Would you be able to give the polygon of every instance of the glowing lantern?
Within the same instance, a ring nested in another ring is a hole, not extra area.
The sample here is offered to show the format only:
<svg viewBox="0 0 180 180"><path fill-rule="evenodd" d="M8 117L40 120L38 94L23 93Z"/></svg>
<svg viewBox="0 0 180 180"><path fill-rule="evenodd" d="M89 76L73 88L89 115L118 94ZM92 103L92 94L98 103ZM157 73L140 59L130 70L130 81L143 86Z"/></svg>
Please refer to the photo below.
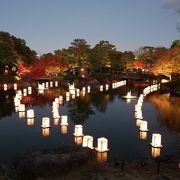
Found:
<svg viewBox="0 0 180 180"><path fill-rule="evenodd" d="M141 121L140 126L140 131L148 131L147 126L147 121Z"/></svg>
<svg viewBox="0 0 180 180"><path fill-rule="evenodd" d="M4 84L4 91L7 91L7 84Z"/></svg>
<svg viewBox="0 0 180 180"><path fill-rule="evenodd" d="M62 115L61 117L61 121L60 125L64 126L68 126L68 121L67 123L68 119L67 115Z"/></svg>
<svg viewBox="0 0 180 180"><path fill-rule="evenodd" d="M74 138L75 143L79 145L82 144L83 138L83 136L79 136Z"/></svg>
<svg viewBox="0 0 180 180"><path fill-rule="evenodd" d="M75 125L74 134L74 136L78 137L79 136L83 136L83 126L81 125Z"/></svg>
<svg viewBox="0 0 180 180"><path fill-rule="evenodd" d="M109 89L109 85L107 83L105 87L106 87L106 91L107 90Z"/></svg>
<svg viewBox="0 0 180 180"><path fill-rule="evenodd" d="M100 85L100 91L103 91L103 85Z"/></svg>
<svg viewBox="0 0 180 180"><path fill-rule="evenodd" d="M84 87L83 86L82 91L86 91L86 88Z"/></svg>
<svg viewBox="0 0 180 180"><path fill-rule="evenodd" d="M83 142L82 146L85 147L89 147L91 149L95 148L93 146L93 137L88 135L87 135L83 137Z"/></svg>
<svg viewBox="0 0 180 180"><path fill-rule="evenodd" d="M42 128L42 135L45 136L49 136L50 134L50 128Z"/></svg>
<svg viewBox="0 0 180 180"><path fill-rule="evenodd" d="M49 83L47 81L45 84L46 88L50 87L49 86Z"/></svg>
<svg viewBox="0 0 180 180"><path fill-rule="evenodd" d="M87 92L90 93L90 86L87 87Z"/></svg>
<svg viewBox="0 0 180 180"><path fill-rule="evenodd" d="M139 119L136 119L136 126L139 127L140 127L141 121L143 120Z"/></svg>
<svg viewBox="0 0 180 180"><path fill-rule="evenodd" d="M108 146L108 140L106 138L102 137L100 138L98 138L98 144L96 145L98 145L96 149L95 147L96 151L100 152L104 152L109 151Z"/></svg>
<svg viewBox="0 0 180 180"><path fill-rule="evenodd" d="M59 111L53 111L53 118L55 119L59 119L60 118L59 113Z"/></svg>
<svg viewBox="0 0 180 180"><path fill-rule="evenodd" d="M19 109L20 112L24 112L25 110L25 105L24 104L20 104Z"/></svg>
<svg viewBox="0 0 180 180"><path fill-rule="evenodd" d="M28 87L28 91L32 91L32 87Z"/></svg>
<svg viewBox="0 0 180 180"><path fill-rule="evenodd" d="M152 134L152 141L151 145L156 148L161 148L162 147L161 142L161 135L159 134L154 134L156 133Z"/></svg>
<svg viewBox="0 0 180 180"><path fill-rule="evenodd" d="M50 87L53 87L53 82L51 80L50 85Z"/></svg>
<svg viewBox="0 0 180 180"><path fill-rule="evenodd" d="M18 112L19 110L19 106L15 106L15 112Z"/></svg>
<svg viewBox="0 0 180 180"><path fill-rule="evenodd" d="M108 154L106 153L108 152L97 152L97 160L101 162L103 162L107 161Z"/></svg>
<svg viewBox="0 0 180 180"><path fill-rule="evenodd" d="M154 157L155 158L160 156L161 148L156 148L152 147L151 149L151 153L152 157Z"/></svg>
<svg viewBox="0 0 180 180"><path fill-rule="evenodd" d="M27 121L27 125L30 126L34 125L34 118L28 118Z"/></svg>
<svg viewBox="0 0 180 180"><path fill-rule="evenodd" d="M49 128L50 126L50 118L48 117L43 117L42 119L42 123L41 127L44 128Z"/></svg>
<svg viewBox="0 0 180 180"><path fill-rule="evenodd" d="M39 89L38 92L40 94L44 94L44 89Z"/></svg>
<svg viewBox="0 0 180 180"><path fill-rule="evenodd" d="M140 139L145 140L147 137L147 132L145 131L140 131Z"/></svg>
<svg viewBox="0 0 180 180"><path fill-rule="evenodd" d="M72 99L75 99L75 94L72 94Z"/></svg>
<svg viewBox="0 0 180 180"><path fill-rule="evenodd" d="M27 118L32 119L30 118L34 118L34 110L33 109L29 109L28 111L27 109Z"/></svg>
<svg viewBox="0 0 180 180"><path fill-rule="evenodd" d="M55 81L55 87L58 87L58 81Z"/></svg>
<svg viewBox="0 0 180 180"><path fill-rule="evenodd" d="M17 90L17 84L15 82L14 86L14 90Z"/></svg>
<svg viewBox="0 0 180 180"><path fill-rule="evenodd" d="M67 126L65 125L66 126L61 126L61 133L63 134L67 134Z"/></svg>

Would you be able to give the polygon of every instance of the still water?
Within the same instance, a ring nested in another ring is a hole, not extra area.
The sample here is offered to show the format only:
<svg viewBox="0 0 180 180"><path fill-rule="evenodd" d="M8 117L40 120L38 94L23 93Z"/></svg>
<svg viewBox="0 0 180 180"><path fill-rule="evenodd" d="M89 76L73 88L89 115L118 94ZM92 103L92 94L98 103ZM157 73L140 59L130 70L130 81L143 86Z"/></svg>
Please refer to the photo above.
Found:
<svg viewBox="0 0 180 180"><path fill-rule="evenodd" d="M143 117L148 123L148 131L145 138L141 139L139 127L136 126L136 120L134 117L134 109L138 96L142 93L142 89L133 87L124 86L114 90L103 92L94 92L82 94L74 99L70 98L70 102L65 100L65 90L58 88L52 88L45 90L44 94L39 94L35 88L32 90L32 94L24 96L20 102L26 104L26 110L30 109L34 109L35 118L33 122L28 121L26 117L21 117L20 113L15 111L14 102L15 90L9 90L5 91L1 90L0 95L0 163L10 164L15 156L35 150L50 149L63 147L71 145L76 145L74 135L73 137L74 127L77 123L83 125L83 131L84 135L91 135L94 139L94 147L97 147L97 138L104 137L108 139L108 147L110 150L107 155L109 161L120 160L131 160L152 159L151 144L152 133L160 133L162 136L162 143L161 156L168 155L175 159L180 159L180 98L171 96L167 93L163 94L159 92L155 92L150 94L145 98L142 110L143 110ZM55 98L64 95L64 102L59 106L59 115L68 115L68 121L69 125L66 129L62 129L58 121L53 119L52 110L52 104ZM48 132L43 132L42 127L41 129L42 119L45 116L50 118L51 127ZM130 90L137 98L127 102L127 99L121 98Z"/></svg>

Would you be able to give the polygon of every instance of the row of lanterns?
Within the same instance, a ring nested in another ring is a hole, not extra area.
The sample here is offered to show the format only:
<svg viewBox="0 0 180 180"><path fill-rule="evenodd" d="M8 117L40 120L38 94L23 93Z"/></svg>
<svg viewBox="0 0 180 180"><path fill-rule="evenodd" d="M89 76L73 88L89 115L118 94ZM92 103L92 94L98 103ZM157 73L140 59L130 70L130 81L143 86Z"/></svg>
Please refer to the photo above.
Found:
<svg viewBox="0 0 180 180"><path fill-rule="evenodd" d="M142 111L143 101L145 96L151 92L156 91L160 88L160 84L155 84L147 87L143 90L143 94L140 94L139 98L136 105L135 106L135 112L136 124L139 128L140 132L140 139L145 139L147 138L148 126L148 122L143 120ZM157 157L160 156L160 148L162 147L161 142L161 134L155 133L152 134L152 138L151 147L152 145L151 153L153 157Z"/></svg>

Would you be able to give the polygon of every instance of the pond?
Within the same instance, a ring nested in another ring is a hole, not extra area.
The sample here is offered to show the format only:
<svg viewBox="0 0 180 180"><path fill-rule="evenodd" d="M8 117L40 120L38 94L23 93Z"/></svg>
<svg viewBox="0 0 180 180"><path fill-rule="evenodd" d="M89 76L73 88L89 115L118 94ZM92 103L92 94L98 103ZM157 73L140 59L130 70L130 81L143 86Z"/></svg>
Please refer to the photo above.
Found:
<svg viewBox="0 0 180 180"><path fill-rule="evenodd" d="M105 157L108 161L127 160L141 160L153 158L151 145L152 133L160 133L162 137L162 142L163 148L160 149L160 155L163 156L168 155L175 159L180 159L180 98L171 96L167 93L154 92L147 95L144 101L142 110L143 112L143 117L148 123L148 127L149 131L143 135L136 124L136 120L134 117L135 104L137 103L137 99L142 91L142 87L123 86L113 90L92 92L83 94L81 91L79 97L72 98L72 96L69 101L66 101L65 94L65 90L59 87L50 88L45 90L43 94L39 93L36 88L32 88L32 94L27 94L22 97L21 103L25 104L26 110L30 109L34 109L35 116L34 121L28 121L25 114L16 111L13 103L16 92L15 90L0 91L0 162L6 164L11 164L15 156L18 155L36 150L59 148L71 145L75 145L79 142L73 135L75 125L80 124L83 126L83 134L93 136L93 143L94 147L97 147L97 138L104 137L108 139L108 148L110 149L107 153ZM52 107L54 99L59 97L61 94L65 99L58 109L60 115L67 115L69 124L66 128L62 128L58 120L53 120ZM41 128L42 120L43 117L49 117L51 126L47 131ZM137 97L136 99L131 99L129 100L122 98L130 90L133 95Z"/></svg>

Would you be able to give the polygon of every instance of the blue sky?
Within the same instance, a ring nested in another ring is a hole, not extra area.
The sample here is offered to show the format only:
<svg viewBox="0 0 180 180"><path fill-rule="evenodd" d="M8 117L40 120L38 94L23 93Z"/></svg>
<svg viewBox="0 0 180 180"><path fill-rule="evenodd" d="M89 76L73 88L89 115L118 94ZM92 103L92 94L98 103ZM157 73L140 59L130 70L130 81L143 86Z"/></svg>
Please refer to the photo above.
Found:
<svg viewBox="0 0 180 180"><path fill-rule="evenodd" d="M73 40L76 38L82 38L86 40L88 44L92 47L101 40L106 40L115 45L117 49L121 51L130 50L134 51L143 46L148 45L156 47L161 46L170 47L173 40L180 39L180 32L177 31L176 26L179 21L180 23L180 0L0 0L0 31L6 31L15 36L24 39L29 47L42 54L48 52L52 52L57 49L68 48Z"/></svg>

